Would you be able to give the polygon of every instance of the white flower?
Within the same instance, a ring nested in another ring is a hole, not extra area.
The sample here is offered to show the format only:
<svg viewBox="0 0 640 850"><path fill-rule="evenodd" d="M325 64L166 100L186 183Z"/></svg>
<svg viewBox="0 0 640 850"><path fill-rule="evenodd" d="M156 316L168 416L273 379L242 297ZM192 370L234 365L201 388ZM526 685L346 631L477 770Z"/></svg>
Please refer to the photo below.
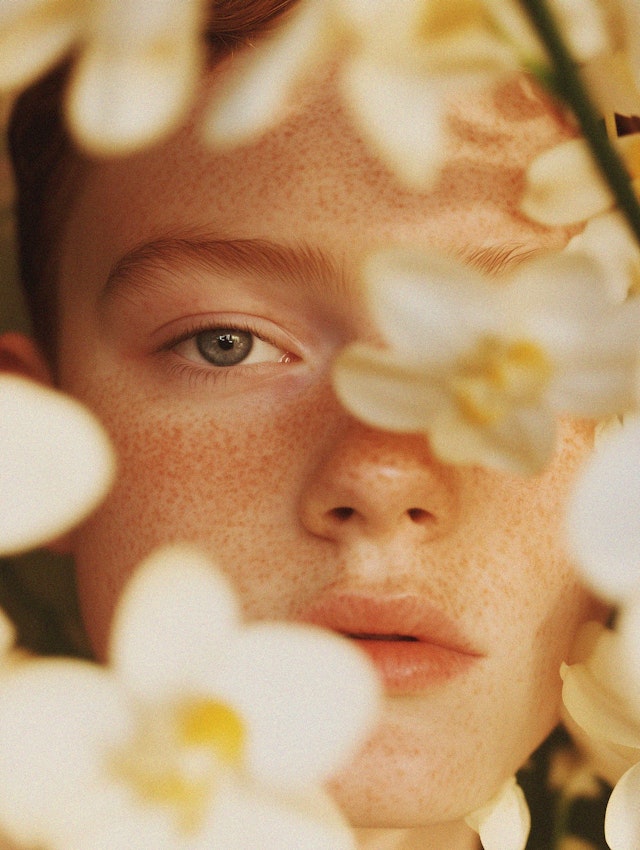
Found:
<svg viewBox="0 0 640 850"><path fill-rule="evenodd" d="M605 598L620 604L627 603L640 594L640 422L636 419L628 422L603 441L577 478L567 512L567 535L570 549L582 573L596 591Z"/></svg>
<svg viewBox="0 0 640 850"><path fill-rule="evenodd" d="M385 0L305 0L286 20L277 33L241 61L213 105L206 136L218 145L230 145L255 137L282 119L299 84L310 77L322 60L337 56L344 101L362 134L385 163L408 185L423 188L434 178L445 152L441 113L441 95L453 84L483 83L515 70L523 58L539 58L540 48L518 4L503 0L404 0L392 3Z"/></svg>
<svg viewBox="0 0 640 850"><path fill-rule="evenodd" d="M640 797L640 716L637 687L640 680L630 672L626 663L629 638L633 637L633 649L635 654L640 636L638 629L631 637L627 624L622 624L614 631L592 622L585 625L578 636L577 662L562 667L565 720L571 733L576 736L578 745L583 748L596 772L614 787L607 806L605 821L605 837L611 850L636 850L640 836L640 818L638 814L638 801Z"/></svg>
<svg viewBox="0 0 640 850"><path fill-rule="evenodd" d="M576 738L594 770L613 786L629 767L640 761L640 717L628 699L628 679L621 663L621 641L620 634L596 622L589 622L583 626L578 635L572 663L562 665L561 674L563 681L563 718L569 730Z"/></svg>
<svg viewBox="0 0 640 850"><path fill-rule="evenodd" d="M585 254L598 263L611 298L614 302L621 303L630 295L637 294L640 290L640 247L622 215L617 210L595 216L588 221L582 231L571 239L566 247L567 251Z"/></svg>
<svg viewBox="0 0 640 850"><path fill-rule="evenodd" d="M0 690L0 825L15 841L61 850L149 850L203 850L214 847L226 850L354 848L352 837L336 807L318 786L349 757L371 725L377 708L378 682L366 659L345 639L313 627L290 623L240 624L238 606L226 582L203 557L181 547L158 552L140 570L126 590L113 627L109 668L78 661L42 660L25 663L4 678Z"/></svg>
<svg viewBox="0 0 640 850"><path fill-rule="evenodd" d="M530 813L522 790L516 782L516 778L512 777L503 785L488 803L466 816L465 822L479 834L484 850L524 850L530 830Z"/></svg>
<svg viewBox="0 0 640 850"><path fill-rule="evenodd" d="M67 396L11 374L2 374L0 378L0 547L0 554L7 555L28 550L62 535L94 509L104 496L113 479L115 463L112 451L102 428L89 411Z"/></svg>
<svg viewBox="0 0 640 850"><path fill-rule="evenodd" d="M523 212L534 220L550 225L564 225L583 221L611 209L614 204L613 195L598 171L586 141L580 137L567 141L541 154L532 162L527 171L525 189L520 205ZM632 134L615 139L615 144L628 170L635 190L640 189L640 135Z"/></svg>
<svg viewBox="0 0 640 850"><path fill-rule="evenodd" d="M427 433L434 452L446 462L490 465L517 473L539 471L550 458L555 446L557 416L600 417L637 405L639 303L613 304L608 298L597 265L579 255L559 254L522 264L508 282L500 284L456 262L397 249L374 255L365 270L373 315L388 347L382 348L359 342L347 347L337 358L333 383L342 402L353 414L380 428Z"/></svg>
<svg viewBox="0 0 640 850"><path fill-rule="evenodd" d="M80 143L93 153L101 154L133 150L147 144L174 126L183 114L203 63L203 55L199 40L205 0L126 0L11 0L0 7L0 88L11 89L24 87L74 48L79 48L68 90L67 109L71 127Z"/></svg>

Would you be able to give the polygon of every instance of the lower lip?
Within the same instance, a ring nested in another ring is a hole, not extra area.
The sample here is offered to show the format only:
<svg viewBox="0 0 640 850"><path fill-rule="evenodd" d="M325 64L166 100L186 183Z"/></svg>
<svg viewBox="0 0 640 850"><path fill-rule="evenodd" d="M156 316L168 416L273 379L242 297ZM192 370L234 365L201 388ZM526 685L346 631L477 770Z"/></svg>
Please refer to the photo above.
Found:
<svg viewBox="0 0 640 850"><path fill-rule="evenodd" d="M446 682L466 672L478 660L478 656L452 648L421 641L384 640L353 638L357 645L369 655L383 681L387 694L408 694L417 693Z"/></svg>

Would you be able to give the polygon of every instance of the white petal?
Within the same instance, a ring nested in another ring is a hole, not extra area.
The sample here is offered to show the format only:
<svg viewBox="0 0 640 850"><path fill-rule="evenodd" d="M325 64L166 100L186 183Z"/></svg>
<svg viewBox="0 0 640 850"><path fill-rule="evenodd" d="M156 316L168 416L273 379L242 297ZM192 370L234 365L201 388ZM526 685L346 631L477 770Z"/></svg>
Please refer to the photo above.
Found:
<svg viewBox="0 0 640 850"><path fill-rule="evenodd" d="M517 784L515 778L511 778L487 804L464 818L468 824L479 833L484 850L524 850L530 830L530 813L522 790Z"/></svg>
<svg viewBox="0 0 640 850"><path fill-rule="evenodd" d="M374 252L367 260L362 271L368 287L369 304L376 322L388 344L412 361L447 364L472 344L476 335L492 330L496 308L496 299L484 278L472 269L458 261L432 252L399 248Z"/></svg>
<svg viewBox="0 0 640 850"><path fill-rule="evenodd" d="M216 799L210 823L194 850L209 850L214 847L226 850L248 850L253 847L262 850L355 850L355 841L344 819L325 796L319 805L317 799L301 796L290 798L265 793L263 789L237 785L225 788Z"/></svg>
<svg viewBox="0 0 640 850"><path fill-rule="evenodd" d="M150 143L176 126L189 106L189 99L194 92L202 58L195 44L177 38L159 47L142 45L138 52L114 52L108 45L92 44L84 53L75 66L68 90L67 109L69 122L78 142L92 154L104 155L134 151Z"/></svg>
<svg viewBox="0 0 640 850"><path fill-rule="evenodd" d="M444 143L441 114L442 108L435 85L411 70L383 65L364 54L353 58L344 69L342 79L346 100L358 128L380 158L407 187L422 190L428 188L438 176L444 157Z"/></svg>
<svg viewBox="0 0 640 850"><path fill-rule="evenodd" d="M131 691L151 700L176 690L198 690L209 669L220 663L238 626L239 612L235 599L227 582L203 555L186 547L175 546L160 550L143 563L130 581L119 604L112 629L110 654L116 673Z"/></svg>
<svg viewBox="0 0 640 850"><path fill-rule="evenodd" d="M447 404L446 393L438 388L423 369L405 363L398 357L388 352L372 348L363 344L354 343L343 350L334 363L333 384L339 399L352 414L375 427L404 432L428 431L433 422L433 414L440 409L441 404Z"/></svg>
<svg viewBox="0 0 640 850"><path fill-rule="evenodd" d="M315 627L292 624L257 623L245 629L227 658L223 692L237 707L249 725L248 766L256 780L278 787L296 789L307 783L324 779L347 761L369 732L378 710L380 689L376 675L369 660L346 639Z"/></svg>
<svg viewBox="0 0 640 850"><path fill-rule="evenodd" d="M585 254L599 263L601 268L608 295L614 303L621 303L631 293L640 289L640 248L621 214L617 211L593 217L588 221L583 231L571 239L566 248L567 252L577 252Z"/></svg>
<svg viewBox="0 0 640 850"><path fill-rule="evenodd" d="M77 402L62 394L13 375L1 375L0 383L0 554L11 554L30 549L63 534L91 512L104 497L112 481L115 467L113 453L103 430L92 414Z"/></svg>
<svg viewBox="0 0 640 850"><path fill-rule="evenodd" d="M325 0L300 4L296 13L289 21L270 41L263 43L239 62L237 69L233 71L212 104L209 116L205 119L204 134L207 142L218 147L230 146L251 140L279 122L288 106L293 90L303 76L310 72L326 48L325 41L326 9L323 5Z"/></svg>
<svg viewBox="0 0 640 850"><path fill-rule="evenodd" d="M124 735L128 725L128 714L119 694L107 673L88 663L56 660L28 663L3 678L0 690L0 823L14 838L31 846L49 846L49 838L54 847L72 844L72 838L82 836L99 815L108 781L104 756L110 745Z"/></svg>
<svg viewBox="0 0 640 850"><path fill-rule="evenodd" d="M12 89L26 86L49 67L53 65L82 33L87 10L84 4L60 0L29 0L5 2L0 7L0 89Z"/></svg>
<svg viewBox="0 0 640 850"><path fill-rule="evenodd" d="M604 828L606 840L611 850L635 850L640 844L640 808L637 803L640 798L640 763L626 772L616 785L609 800L606 811Z"/></svg>
<svg viewBox="0 0 640 850"><path fill-rule="evenodd" d="M563 686L562 696L564 705L575 722L591 736L622 746L637 749L640 758L640 722L634 721L625 707L612 691L607 689L606 684L593 676L587 664L575 664L570 666L565 665L562 670Z"/></svg>
<svg viewBox="0 0 640 850"><path fill-rule="evenodd" d="M614 202L611 193L600 177L586 144L582 139L572 139L557 146L537 157L527 171L525 189L521 203L521 210L532 219L548 225L562 225L583 221L610 208Z"/></svg>
<svg viewBox="0 0 640 850"><path fill-rule="evenodd" d="M608 599L621 601L640 590L640 424L635 423L614 434L588 462L576 481L574 493L569 504L567 516L567 533L570 547L583 574L596 591Z"/></svg>

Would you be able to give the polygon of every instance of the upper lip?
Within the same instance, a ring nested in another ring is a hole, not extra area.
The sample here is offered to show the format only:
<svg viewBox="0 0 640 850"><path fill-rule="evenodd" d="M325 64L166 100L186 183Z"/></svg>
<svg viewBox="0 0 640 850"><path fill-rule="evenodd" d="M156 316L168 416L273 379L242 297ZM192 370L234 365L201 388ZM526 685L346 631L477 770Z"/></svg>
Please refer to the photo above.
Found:
<svg viewBox="0 0 640 850"><path fill-rule="evenodd" d="M340 592L332 591L321 595L302 611L296 619L327 628L351 638L383 640L413 640L427 643L465 654L479 656L483 654L471 639L447 613L419 595L413 593L392 595L358 592Z"/></svg>

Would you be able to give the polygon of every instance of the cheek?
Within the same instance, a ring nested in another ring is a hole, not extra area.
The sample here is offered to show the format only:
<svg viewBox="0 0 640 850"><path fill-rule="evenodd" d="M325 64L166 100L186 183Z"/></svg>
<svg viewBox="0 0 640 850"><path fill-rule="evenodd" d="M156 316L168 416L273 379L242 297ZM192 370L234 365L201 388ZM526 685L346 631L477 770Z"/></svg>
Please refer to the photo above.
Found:
<svg viewBox="0 0 640 850"><path fill-rule="evenodd" d="M296 562L297 496L313 439L313 425L306 410L284 406L266 416L260 410L214 409L213 405L185 405L176 416L174 402L165 406L146 399L137 404L125 389L92 398L90 403L111 433L121 465L116 486L103 506L76 533L74 543L79 592L89 630L101 647L115 602L130 572L158 545L189 541L203 550L232 578L242 598L246 613L253 617L286 616L289 599L297 593L301 574Z"/></svg>

